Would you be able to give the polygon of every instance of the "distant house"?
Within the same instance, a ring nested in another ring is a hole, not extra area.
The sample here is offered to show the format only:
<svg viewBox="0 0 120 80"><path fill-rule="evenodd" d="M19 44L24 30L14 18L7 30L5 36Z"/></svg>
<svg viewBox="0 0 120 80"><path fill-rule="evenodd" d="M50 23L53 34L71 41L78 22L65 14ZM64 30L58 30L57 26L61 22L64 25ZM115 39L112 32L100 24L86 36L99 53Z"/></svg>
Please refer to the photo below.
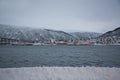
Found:
<svg viewBox="0 0 120 80"><path fill-rule="evenodd" d="M16 44L20 41L19 40L6 38L0 38L0 45L6 45L11 44L9 45Z"/></svg>

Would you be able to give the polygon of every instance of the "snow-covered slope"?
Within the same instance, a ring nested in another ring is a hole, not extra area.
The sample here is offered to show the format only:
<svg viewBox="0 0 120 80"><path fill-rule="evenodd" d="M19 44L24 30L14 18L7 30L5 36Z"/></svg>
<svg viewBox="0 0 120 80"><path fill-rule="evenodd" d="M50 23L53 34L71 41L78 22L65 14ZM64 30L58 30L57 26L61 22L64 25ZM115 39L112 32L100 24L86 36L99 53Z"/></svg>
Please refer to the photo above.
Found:
<svg viewBox="0 0 120 80"><path fill-rule="evenodd" d="M116 68L100 67L27 67L25 68L0 68L0 80L120 80L120 68Z"/></svg>
<svg viewBox="0 0 120 80"><path fill-rule="evenodd" d="M120 45L120 27L116 28L115 30L111 31L109 31L98 37L97 42L97 43L104 44L109 44L107 45L111 44L109 45L113 44Z"/></svg>
<svg viewBox="0 0 120 80"><path fill-rule="evenodd" d="M99 36L103 34L99 33L93 32L74 32L69 34L73 35L75 38L76 38L80 40L87 40L94 39Z"/></svg>
<svg viewBox="0 0 120 80"><path fill-rule="evenodd" d="M0 24L0 37L7 38L15 39L20 40L35 41L48 41L52 39L57 40L69 40L74 39L73 36L67 33L62 31L58 31L46 29L35 29L35 28L21 27L23 28L19 27L21 28L13 26L5 25Z"/></svg>
<svg viewBox="0 0 120 80"><path fill-rule="evenodd" d="M27 27L21 27L17 26L7 25L0 24L0 37L5 38L15 39L20 40L33 41L37 42L35 41L43 41L58 40L66 41L73 40L77 40L75 39L80 40L87 40L100 36L98 35L102 35L100 33L88 32L80 32L68 33L63 31L59 31L47 29L39 29Z"/></svg>

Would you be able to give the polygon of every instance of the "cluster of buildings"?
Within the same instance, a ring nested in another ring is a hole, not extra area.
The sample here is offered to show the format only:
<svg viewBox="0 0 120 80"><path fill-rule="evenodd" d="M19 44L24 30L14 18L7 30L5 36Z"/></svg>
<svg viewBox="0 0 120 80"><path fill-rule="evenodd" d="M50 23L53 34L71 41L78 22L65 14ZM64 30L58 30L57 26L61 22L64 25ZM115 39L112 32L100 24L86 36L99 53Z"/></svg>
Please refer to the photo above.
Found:
<svg viewBox="0 0 120 80"><path fill-rule="evenodd" d="M5 38L0 38L0 45L32 45L32 42L28 41L23 40L25 41L23 41L15 39Z"/></svg>
<svg viewBox="0 0 120 80"><path fill-rule="evenodd" d="M85 41L77 40L73 41L69 40L70 41L63 41L61 40L57 41L53 40L55 41L52 40L48 41L42 41L44 42L39 41L37 42L33 41L29 41L21 40L23 41L14 39L4 38L0 38L0 45L73 45L77 46L88 45L94 45L95 43L95 41L89 41L91 40Z"/></svg>

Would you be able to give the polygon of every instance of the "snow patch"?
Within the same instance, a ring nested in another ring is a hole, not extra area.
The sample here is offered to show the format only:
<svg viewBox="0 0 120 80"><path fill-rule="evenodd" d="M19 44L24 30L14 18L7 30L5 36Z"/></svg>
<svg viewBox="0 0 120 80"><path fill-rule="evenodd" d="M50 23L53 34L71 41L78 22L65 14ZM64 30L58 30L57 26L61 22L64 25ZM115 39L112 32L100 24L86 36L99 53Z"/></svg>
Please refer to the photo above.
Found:
<svg viewBox="0 0 120 80"><path fill-rule="evenodd" d="M0 68L0 80L120 80L120 68L116 68L112 67L114 68L100 67L25 67L23 68Z"/></svg>

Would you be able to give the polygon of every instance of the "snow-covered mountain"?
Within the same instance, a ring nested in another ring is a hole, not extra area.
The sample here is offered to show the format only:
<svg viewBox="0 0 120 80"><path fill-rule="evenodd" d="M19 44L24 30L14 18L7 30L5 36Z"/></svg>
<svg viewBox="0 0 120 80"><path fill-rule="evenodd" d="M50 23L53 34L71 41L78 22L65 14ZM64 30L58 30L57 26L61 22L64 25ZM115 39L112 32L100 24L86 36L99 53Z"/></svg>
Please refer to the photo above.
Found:
<svg viewBox="0 0 120 80"><path fill-rule="evenodd" d="M97 43L104 44L120 44L120 27L119 27L114 30L113 31L109 31L98 37L97 42Z"/></svg>
<svg viewBox="0 0 120 80"><path fill-rule="evenodd" d="M80 40L84 40L94 38L99 36L100 35L99 33L87 32L82 33L82 32L67 33L63 31L59 31L47 29L39 29L27 27L23 27L8 25L0 24L0 37L5 38L15 39L20 40L33 41L37 42L38 41L43 41L41 42L45 41L49 41L53 40L60 41L60 40L65 41Z"/></svg>
<svg viewBox="0 0 120 80"><path fill-rule="evenodd" d="M67 33L62 31L58 31L46 29L38 29L26 27L19 27L7 25L0 24L0 37L5 38L15 39L20 40L35 41L48 41L52 39L57 40L70 40L74 39L73 36Z"/></svg>
<svg viewBox="0 0 120 80"><path fill-rule="evenodd" d="M93 32L74 32L69 34L73 35L76 39L81 40L87 40L94 39L103 34L99 33Z"/></svg>

